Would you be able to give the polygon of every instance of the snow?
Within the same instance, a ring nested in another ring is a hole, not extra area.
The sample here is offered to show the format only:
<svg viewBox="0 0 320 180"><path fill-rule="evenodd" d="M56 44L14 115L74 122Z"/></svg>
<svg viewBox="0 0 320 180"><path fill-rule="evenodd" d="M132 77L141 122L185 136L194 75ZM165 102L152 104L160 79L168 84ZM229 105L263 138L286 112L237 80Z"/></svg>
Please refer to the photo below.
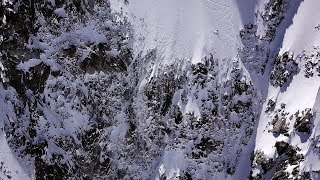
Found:
<svg viewBox="0 0 320 180"><path fill-rule="evenodd" d="M254 23L255 18L256 6L260 0L234 0L234 1L237 5L242 24L245 24Z"/></svg>
<svg viewBox="0 0 320 180"><path fill-rule="evenodd" d="M5 25L7 23L6 20L6 16L4 15L2 19L2 23Z"/></svg>
<svg viewBox="0 0 320 180"><path fill-rule="evenodd" d="M285 102L287 104L286 106L286 110L292 113L294 113L299 110L307 108L312 108L315 102L318 90L320 86L320 82L319 82L317 77L307 78L304 77L304 73L303 71L297 75L293 77L293 80L288 88L285 92L279 94L278 97L278 103L275 108L279 107L281 102Z"/></svg>
<svg viewBox="0 0 320 180"><path fill-rule="evenodd" d="M2 86L0 83L0 163L3 162L0 169L0 179L5 179L3 180L9 179L10 176L12 180L13 179L24 179L26 180L31 179L24 170L28 168L26 168L21 166L21 165L18 161L14 155L14 151L13 153L7 142L5 134L3 130L4 125L4 121L9 117L10 117L10 113L8 113L9 109L7 103L5 103L4 98L3 100L5 94Z"/></svg>
<svg viewBox="0 0 320 180"><path fill-rule="evenodd" d="M252 173L253 176L255 176L260 173L260 170L258 169L254 169Z"/></svg>
<svg viewBox="0 0 320 180"><path fill-rule="evenodd" d="M4 162L4 168L0 170L7 169L5 170L7 170L6 174L3 170L2 172L0 171L0 179L9 179L7 175L14 179L26 179L24 180L30 179L26 173L25 174L24 169L19 163L12 153L11 149L8 145L4 134L3 131L0 134L0 162Z"/></svg>
<svg viewBox="0 0 320 180"><path fill-rule="evenodd" d="M297 53L301 53L304 50L310 50L313 46L320 45L320 31L315 28L320 24L320 15L319 11L320 5L320 1L302 1L297 13L293 19L293 23L287 30L284 39L282 47L280 53L290 50Z"/></svg>
<svg viewBox="0 0 320 180"><path fill-rule="evenodd" d="M313 108L316 102L318 92L320 85L319 77L315 77L305 78L303 68L305 62L300 62L301 70L297 75L293 77L292 82L283 90L274 87L269 84L268 94L264 105L262 109L257 131L256 144L256 150L262 149L270 157L274 156L275 149L274 145L276 141L282 141L280 140L288 141L289 138L281 135L278 137L274 137L273 133L268 133L268 124L271 120L269 113L264 112L269 98L277 101L275 109L279 109L282 103L286 103L286 112L293 114L298 111L301 111L307 108ZM292 52L295 56L295 57L304 52L313 50L315 46L320 46L320 32L314 28L320 23L318 10L320 7L320 2L316 1L303 1L298 8L297 12L294 16L291 24L285 31L284 37L279 54L282 54L287 51ZM306 142L302 142L300 138L297 134L293 134L290 138L291 144L296 145L303 149L308 149L309 140ZM293 130L293 124L291 122L289 132Z"/></svg>
<svg viewBox="0 0 320 180"><path fill-rule="evenodd" d="M64 8L65 7L60 7L62 8L59 8L55 10L54 9L54 13L61 17L65 18L69 16L68 15Z"/></svg>
<svg viewBox="0 0 320 180"><path fill-rule="evenodd" d="M189 98L186 106L185 109L184 114L190 113L194 113L194 116L198 118L198 120L201 116L200 110L195 99L190 97L188 97L192 99L190 99Z"/></svg>
<svg viewBox="0 0 320 180"><path fill-rule="evenodd" d="M57 5L55 4L55 0L48 0L48 3L49 1L52 5L53 6Z"/></svg>
<svg viewBox="0 0 320 180"><path fill-rule="evenodd" d="M164 0L160 1L150 0L140 0L129 3L129 10L134 27L136 40L135 47L136 53L142 51L145 53L150 49L157 49L160 55L164 55L163 62L168 64L172 62L176 59L183 59L190 60L194 63L200 62L202 57L212 52L217 58L235 58L237 53L237 48L239 47L238 38L240 22L238 9L235 3L231 0L224 1L218 0Z"/></svg>
<svg viewBox="0 0 320 180"><path fill-rule="evenodd" d="M112 131L110 135L110 139L113 141L118 141L120 139L124 138L127 131L128 131L129 127L129 126L125 121L125 114L123 112L119 114L114 118L117 119L118 124L112 128Z"/></svg>
<svg viewBox="0 0 320 180"><path fill-rule="evenodd" d="M275 149L274 145L275 145L276 141L282 141L282 140L286 141L288 138L282 135L275 137L272 133L268 133L268 127L267 129L268 123L272 120L268 113L264 112L267 106L268 99L276 99L277 101L276 106L275 104L275 109L279 109L282 103L286 103L286 112L293 114L298 111L301 111L307 108L313 108L315 103L318 91L320 86L320 82L317 77L307 78L304 77L304 73L302 70L298 75L294 76L292 81L290 85L285 92L281 92L279 88L275 88L269 85L269 94L267 100L264 105L262 109L261 115L257 131L256 144L256 150L262 149L269 157L273 157ZM300 140L297 144L301 143ZM291 125L291 131L292 129L292 123Z"/></svg>
<svg viewBox="0 0 320 180"><path fill-rule="evenodd" d="M301 148L304 150L304 152L306 159L305 163L303 165L303 169L309 171L318 171L320 168L320 161L319 148L320 128L320 91L317 92L316 102L313 109L317 112L316 113L313 127L314 127L309 139L306 141L304 147ZM312 143L311 139L313 139L319 142L313 143Z"/></svg>
<svg viewBox="0 0 320 180"><path fill-rule="evenodd" d="M74 32L75 34L75 38L79 38L80 36L81 40L82 40L86 42L91 42L97 44L101 42L105 42L106 40L106 36L100 33L99 32L100 28L96 23L98 22L92 22L94 23L89 23L84 27L80 27Z"/></svg>
<svg viewBox="0 0 320 180"><path fill-rule="evenodd" d="M14 3L11 1L13 0L2 0L2 5L6 5Z"/></svg>
<svg viewBox="0 0 320 180"><path fill-rule="evenodd" d="M169 179L179 179L180 172L184 171L185 169L186 162L185 161L184 154L183 150L175 149L177 150L173 150L165 151L163 157L162 162L159 168L159 174L161 175L165 173L166 177Z"/></svg>
<svg viewBox="0 0 320 180"><path fill-rule="evenodd" d="M38 59L31 59L25 62L21 62L18 66L18 68L19 68L24 71L26 72L30 70L29 69L36 66L42 62L42 60Z"/></svg>

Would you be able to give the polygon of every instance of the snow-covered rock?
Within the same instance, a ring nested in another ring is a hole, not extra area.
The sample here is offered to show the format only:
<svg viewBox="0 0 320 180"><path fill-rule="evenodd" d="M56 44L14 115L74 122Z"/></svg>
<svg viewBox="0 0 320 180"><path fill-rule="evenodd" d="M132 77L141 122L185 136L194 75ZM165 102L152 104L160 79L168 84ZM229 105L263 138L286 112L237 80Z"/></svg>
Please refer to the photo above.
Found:
<svg viewBox="0 0 320 180"><path fill-rule="evenodd" d="M320 21L320 2L295 0L183 0L76 0L56 1L3 0L0 5L0 179L319 179L320 163L319 117L320 57Z"/></svg>

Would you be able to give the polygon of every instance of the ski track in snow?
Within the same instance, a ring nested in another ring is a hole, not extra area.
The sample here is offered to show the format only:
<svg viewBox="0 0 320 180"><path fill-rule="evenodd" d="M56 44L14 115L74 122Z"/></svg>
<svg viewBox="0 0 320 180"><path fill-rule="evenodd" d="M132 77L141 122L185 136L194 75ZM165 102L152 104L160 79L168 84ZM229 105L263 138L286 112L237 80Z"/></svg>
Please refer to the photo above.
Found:
<svg viewBox="0 0 320 180"><path fill-rule="evenodd" d="M139 0L129 4L129 10L132 14L131 19L136 33L141 33L135 35L136 39L135 48L138 54L141 51L145 53L150 49L157 48L159 55L163 57L163 64L169 64L176 59L181 59L190 60L194 63L201 62L202 57L212 52L216 58L226 58L231 59L236 57L238 46L239 48L238 38L240 17L235 3L231 0L224 1L214 0L164 0L160 1L150 0Z"/></svg>

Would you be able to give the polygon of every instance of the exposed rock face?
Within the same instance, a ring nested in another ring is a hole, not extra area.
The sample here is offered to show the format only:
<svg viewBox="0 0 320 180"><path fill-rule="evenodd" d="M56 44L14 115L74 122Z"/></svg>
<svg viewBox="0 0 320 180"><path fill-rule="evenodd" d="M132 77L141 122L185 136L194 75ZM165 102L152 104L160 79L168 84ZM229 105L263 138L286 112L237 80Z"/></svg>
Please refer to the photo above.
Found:
<svg viewBox="0 0 320 180"><path fill-rule="evenodd" d="M280 156L284 153L285 153L289 146L289 144L285 142L281 141L282 142L277 142L275 145L275 146L277 150L277 152Z"/></svg>
<svg viewBox="0 0 320 180"><path fill-rule="evenodd" d="M274 69L272 71L270 75L270 83L274 86L279 86L281 87L286 83L291 80L293 76L297 74L299 69L298 67L298 63L291 57L289 57L289 52L285 52L281 57L277 57L275 61Z"/></svg>
<svg viewBox="0 0 320 180"><path fill-rule="evenodd" d="M296 121L294 125L294 127L296 130L296 131L304 133L311 133L311 129L313 117L312 111L311 109L307 109L303 111L302 112L300 115L299 111L295 113L296 117Z"/></svg>

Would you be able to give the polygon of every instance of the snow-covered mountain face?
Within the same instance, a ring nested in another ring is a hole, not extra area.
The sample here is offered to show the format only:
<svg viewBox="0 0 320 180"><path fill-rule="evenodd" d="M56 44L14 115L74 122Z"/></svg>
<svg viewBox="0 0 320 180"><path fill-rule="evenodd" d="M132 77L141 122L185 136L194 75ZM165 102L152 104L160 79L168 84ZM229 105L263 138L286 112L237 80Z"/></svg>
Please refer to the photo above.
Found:
<svg viewBox="0 0 320 180"><path fill-rule="evenodd" d="M320 2L313 0L138 0L38 0L2 0L0 8L0 110L0 179L319 179L320 165L319 112L320 62Z"/></svg>

